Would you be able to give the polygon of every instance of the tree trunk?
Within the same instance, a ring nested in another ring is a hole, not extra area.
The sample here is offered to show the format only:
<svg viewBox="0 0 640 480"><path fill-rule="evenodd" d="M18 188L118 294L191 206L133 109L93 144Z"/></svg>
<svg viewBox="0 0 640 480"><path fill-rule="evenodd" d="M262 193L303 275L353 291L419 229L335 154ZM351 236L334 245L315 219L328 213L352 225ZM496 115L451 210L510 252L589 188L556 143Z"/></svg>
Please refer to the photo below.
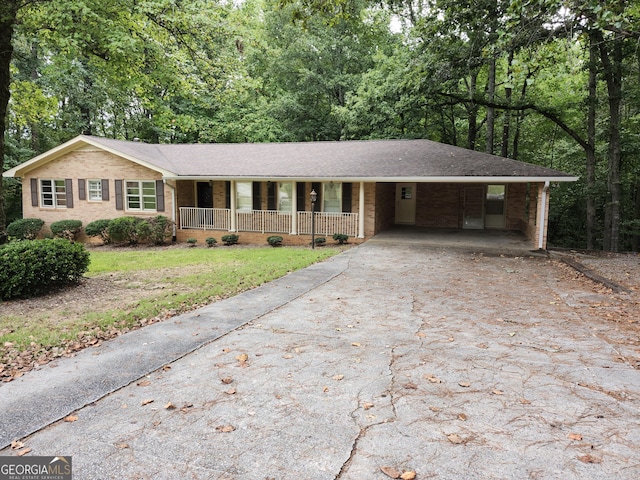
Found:
<svg viewBox="0 0 640 480"><path fill-rule="evenodd" d="M494 154L494 135L495 115L495 111L494 107L487 107L486 120L487 129L486 136L486 146L485 151L490 154ZM493 103L495 98L495 87L496 65L496 61L493 56L489 61L489 71L487 85L487 92L489 103Z"/></svg>
<svg viewBox="0 0 640 480"><path fill-rule="evenodd" d="M590 147L586 152L586 246L588 250L595 250L595 244L596 209L595 200L595 186L596 156L595 152L596 134L597 81L597 40L591 31L590 33L589 68L589 81L588 85L589 95L588 103L587 134L587 141Z"/></svg>
<svg viewBox="0 0 640 480"><path fill-rule="evenodd" d="M504 157L509 157L509 144L510 132L511 114L511 110L509 109L504 112L503 131L502 137L501 156ZM505 101L507 105L511 106L512 92L512 88L510 83L512 80L511 75L512 73L511 68L514 55L513 51L509 51L507 81L509 86L505 86Z"/></svg>
<svg viewBox="0 0 640 480"><path fill-rule="evenodd" d="M474 151L477 137L477 129L478 131L477 122L478 106L474 101L474 99L476 94L478 70L471 72L468 86L468 90L470 101L467 105L468 126L467 143L467 148Z"/></svg>
<svg viewBox="0 0 640 480"><path fill-rule="evenodd" d="M607 84L609 111L609 133L608 164L608 178L607 183L609 195L605 216L606 226L605 224L604 249L615 252L619 251L621 214L621 197L622 193L620 173L621 165L621 126L622 80L623 38L617 37L612 40L612 55L610 56L601 31L597 31L603 73Z"/></svg>
<svg viewBox="0 0 640 480"><path fill-rule="evenodd" d="M13 50L12 40L13 30L16 20L19 4L18 0L3 0L0 4L0 172L4 172L5 142L6 119L8 104L10 97L10 66ZM0 245L6 241L6 217L4 205L4 190L2 177L0 177Z"/></svg>

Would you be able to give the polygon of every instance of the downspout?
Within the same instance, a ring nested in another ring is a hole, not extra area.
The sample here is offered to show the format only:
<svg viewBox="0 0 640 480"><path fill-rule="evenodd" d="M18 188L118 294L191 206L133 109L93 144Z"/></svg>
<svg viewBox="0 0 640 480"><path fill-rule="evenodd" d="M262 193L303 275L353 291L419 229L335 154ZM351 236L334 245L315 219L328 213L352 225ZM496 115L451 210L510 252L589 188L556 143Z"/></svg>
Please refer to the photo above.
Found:
<svg viewBox="0 0 640 480"><path fill-rule="evenodd" d="M177 230L176 219L177 217L176 212L177 208L176 205L176 198L175 187L167 182L167 180L163 178L163 183L171 189L172 210L172 219L171 217L172 223L172 242L176 242L177 238Z"/></svg>
<svg viewBox="0 0 640 480"><path fill-rule="evenodd" d="M549 181L546 181L542 190L542 196L540 206L539 230L538 249L543 251L544 247L545 221L546 217L547 202L550 183Z"/></svg>

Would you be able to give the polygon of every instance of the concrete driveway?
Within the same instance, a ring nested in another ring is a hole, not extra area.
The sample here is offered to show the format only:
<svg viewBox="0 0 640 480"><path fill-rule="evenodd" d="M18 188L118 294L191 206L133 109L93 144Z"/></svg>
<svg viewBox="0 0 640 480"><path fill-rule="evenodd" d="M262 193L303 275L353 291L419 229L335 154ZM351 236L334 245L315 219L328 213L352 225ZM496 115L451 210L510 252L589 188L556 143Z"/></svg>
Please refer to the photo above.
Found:
<svg viewBox="0 0 640 480"><path fill-rule="evenodd" d="M20 437L31 455L72 455L75 479L385 479L381 466L416 474L417 479L640 479L640 374L634 367L638 351L623 328L607 320L607 309L625 298L613 297L574 279L552 260L523 250L501 255L500 249L451 248L379 237L320 264L239 296L147 328L42 368L0 388L0 433L3 446ZM17 451L7 447L0 454L13 456Z"/></svg>

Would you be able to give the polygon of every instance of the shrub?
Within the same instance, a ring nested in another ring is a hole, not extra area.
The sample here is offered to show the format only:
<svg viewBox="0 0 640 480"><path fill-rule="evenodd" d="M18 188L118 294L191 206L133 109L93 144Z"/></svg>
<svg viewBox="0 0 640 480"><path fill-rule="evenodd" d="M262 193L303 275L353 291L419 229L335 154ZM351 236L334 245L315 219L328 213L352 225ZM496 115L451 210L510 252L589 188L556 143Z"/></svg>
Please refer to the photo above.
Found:
<svg viewBox="0 0 640 480"><path fill-rule="evenodd" d="M70 241L74 241L82 230L82 222L79 220L60 220L62 221L53 222L50 226L51 231L55 237L62 238L66 239Z"/></svg>
<svg viewBox="0 0 640 480"><path fill-rule="evenodd" d="M140 230L144 230L144 226L139 230L139 225L143 220L136 217L125 216L114 219L110 221L107 229L110 240L114 242L134 244L137 244L139 240Z"/></svg>
<svg viewBox="0 0 640 480"><path fill-rule="evenodd" d="M268 236L267 241L272 247L276 247L281 246L283 241L283 237L281 236Z"/></svg>
<svg viewBox="0 0 640 480"><path fill-rule="evenodd" d="M344 234L339 234L337 233L332 236L333 240L338 242L340 245L345 244L346 244L348 239L348 235Z"/></svg>
<svg viewBox="0 0 640 480"><path fill-rule="evenodd" d="M326 238L324 237L317 237L319 238L315 238L315 244L318 246L324 246L326 243Z"/></svg>
<svg viewBox="0 0 640 480"><path fill-rule="evenodd" d="M161 245L169 238L171 238L173 231L173 222L166 216L159 215L145 220L149 227L149 231L146 240L156 245Z"/></svg>
<svg viewBox="0 0 640 480"><path fill-rule="evenodd" d="M193 247L197 243L197 239L195 238L189 238L185 241L189 244L189 246Z"/></svg>
<svg viewBox="0 0 640 480"><path fill-rule="evenodd" d="M9 237L19 240L26 240L35 239L42 229L44 221L40 219L30 218L17 220L8 225L6 230Z"/></svg>
<svg viewBox="0 0 640 480"><path fill-rule="evenodd" d="M232 245L237 244L239 239L239 235L235 234L227 234L221 237L224 244L228 246Z"/></svg>
<svg viewBox="0 0 640 480"><path fill-rule="evenodd" d="M213 247L217 244L217 240L213 237L209 237L205 239L205 244L206 242L207 247Z"/></svg>
<svg viewBox="0 0 640 480"><path fill-rule="evenodd" d="M110 243L108 231L110 220L102 219L91 222L85 226L85 234L90 237L100 237L104 244Z"/></svg>
<svg viewBox="0 0 640 480"><path fill-rule="evenodd" d="M0 299L5 300L12 298L34 296L47 292L53 288L62 286L78 281L87 270L90 259L89 254L82 243L73 243L65 239L29 240L14 242L0 247Z"/></svg>

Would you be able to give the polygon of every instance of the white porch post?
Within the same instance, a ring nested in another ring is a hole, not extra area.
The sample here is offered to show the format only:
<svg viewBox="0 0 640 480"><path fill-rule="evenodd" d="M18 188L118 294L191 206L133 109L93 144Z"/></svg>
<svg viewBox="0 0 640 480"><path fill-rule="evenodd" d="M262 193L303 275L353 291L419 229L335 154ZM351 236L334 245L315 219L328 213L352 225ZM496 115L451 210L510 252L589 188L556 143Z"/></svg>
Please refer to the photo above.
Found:
<svg viewBox="0 0 640 480"><path fill-rule="evenodd" d="M291 216L291 235L298 235L297 228L297 182L293 180L292 185L292 190L291 209L292 207Z"/></svg>
<svg viewBox="0 0 640 480"><path fill-rule="evenodd" d="M230 183L230 208L231 206L230 231L233 232L237 232L237 220L236 191L236 181L232 180Z"/></svg>
<svg viewBox="0 0 640 480"><path fill-rule="evenodd" d="M359 205L358 228L358 238L364 238L365 203L365 191L364 182L360 182L359 191Z"/></svg>
<svg viewBox="0 0 640 480"><path fill-rule="evenodd" d="M542 250L546 248L547 223L549 204L549 190L550 184L547 180L539 192L541 193L538 204L539 212L539 220L538 243L538 249Z"/></svg>

